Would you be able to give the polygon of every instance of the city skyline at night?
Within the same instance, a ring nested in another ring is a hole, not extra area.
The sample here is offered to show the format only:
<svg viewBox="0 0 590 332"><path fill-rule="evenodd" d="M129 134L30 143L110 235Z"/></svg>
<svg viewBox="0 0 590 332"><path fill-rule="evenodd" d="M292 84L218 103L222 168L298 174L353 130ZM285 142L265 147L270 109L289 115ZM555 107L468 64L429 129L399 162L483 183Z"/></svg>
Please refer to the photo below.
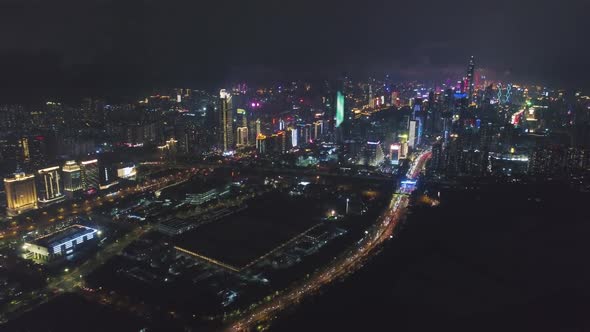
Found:
<svg viewBox="0 0 590 332"><path fill-rule="evenodd" d="M209 1L107 0L41 2L34 0L7 0L0 3L0 231L0 330L16 331L152 331L510 331L554 331L590 329L585 309L588 280L590 172L590 50L585 38L589 28L585 1L425 1L413 3L340 1L336 2Z"/></svg>

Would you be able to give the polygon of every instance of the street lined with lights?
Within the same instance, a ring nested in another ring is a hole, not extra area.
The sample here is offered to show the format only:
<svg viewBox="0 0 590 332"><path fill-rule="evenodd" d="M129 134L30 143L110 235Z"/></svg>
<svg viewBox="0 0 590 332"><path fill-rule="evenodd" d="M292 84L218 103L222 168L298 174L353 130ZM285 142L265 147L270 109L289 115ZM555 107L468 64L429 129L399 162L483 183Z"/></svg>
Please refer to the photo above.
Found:
<svg viewBox="0 0 590 332"><path fill-rule="evenodd" d="M255 326L273 319L278 314L286 308L297 304L305 297L315 294L320 288L361 268L369 257L377 253L382 243L391 238L409 203L409 195L395 193L392 198L387 209L378 220L370 229L365 231L365 235L357 245L305 280L280 293L269 301L259 305L248 311L240 318L230 323L228 331L249 331ZM415 180L419 175L431 155L430 151L426 151L419 154L414 160L408 173L408 180ZM399 187L401 192L403 188Z"/></svg>

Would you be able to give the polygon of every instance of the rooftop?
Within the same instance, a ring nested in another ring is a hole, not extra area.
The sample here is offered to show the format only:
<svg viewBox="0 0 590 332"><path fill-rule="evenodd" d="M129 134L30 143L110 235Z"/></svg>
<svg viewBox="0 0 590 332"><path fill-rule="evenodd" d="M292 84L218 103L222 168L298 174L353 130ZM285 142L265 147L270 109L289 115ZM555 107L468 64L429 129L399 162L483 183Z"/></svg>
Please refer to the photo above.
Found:
<svg viewBox="0 0 590 332"><path fill-rule="evenodd" d="M175 243L176 248L181 251L223 267L236 271L250 267L266 255L270 253L303 234L313 229L318 225L320 212L307 199L290 199L281 195L267 195L259 200L250 203L248 209L215 222L201 226L180 236Z"/></svg>
<svg viewBox="0 0 590 332"><path fill-rule="evenodd" d="M58 245L71 240L88 234L97 232L97 230L92 228L80 225L73 225L64 229L50 234L36 239L30 242L31 243L48 248L51 248Z"/></svg>

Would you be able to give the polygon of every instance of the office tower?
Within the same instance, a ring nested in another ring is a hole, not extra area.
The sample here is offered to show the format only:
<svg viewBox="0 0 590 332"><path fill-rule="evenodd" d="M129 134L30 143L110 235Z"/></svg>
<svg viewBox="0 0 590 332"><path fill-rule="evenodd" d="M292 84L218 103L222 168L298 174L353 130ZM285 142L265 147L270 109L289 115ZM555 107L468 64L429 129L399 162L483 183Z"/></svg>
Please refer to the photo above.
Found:
<svg viewBox="0 0 590 332"><path fill-rule="evenodd" d="M174 123L174 132L173 137L178 140L178 152L185 154L196 151L200 147L212 145L214 144L210 139L207 143L208 136L212 135L214 136L216 131L214 123L206 122L209 121L206 117L204 123L196 119L196 117L185 114L177 118ZM201 127L207 128L201 132Z"/></svg>
<svg viewBox="0 0 590 332"><path fill-rule="evenodd" d="M469 62L466 80L466 87L468 95L468 101L471 102L474 94L475 88L475 78L474 73L475 67L474 56L471 56Z"/></svg>
<svg viewBox="0 0 590 332"><path fill-rule="evenodd" d="M118 184L116 169L111 165L105 164L107 165L103 164L99 166L99 187L101 190L105 190L117 184Z"/></svg>
<svg viewBox="0 0 590 332"><path fill-rule="evenodd" d="M221 105L219 113L220 127L220 133L221 137L220 141L220 145L223 151L228 151L232 149L234 144L233 135L233 125L232 102L232 95L223 88L220 92L220 99Z"/></svg>
<svg viewBox="0 0 590 332"><path fill-rule="evenodd" d="M204 135L208 146L213 146L219 144L220 134L220 130L221 132L219 117L216 113L217 109L212 106L207 106L205 113L204 126L208 129L204 131Z"/></svg>
<svg viewBox="0 0 590 332"><path fill-rule="evenodd" d="M399 144L392 144L390 147L390 153L389 158L392 164L397 165L399 164L400 156L401 145Z"/></svg>
<svg viewBox="0 0 590 332"><path fill-rule="evenodd" d="M384 160L384 154L381 146L381 142L377 141L376 142L370 141L368 141L366 149L367 155L366 159L368 163L368 165L373 166L377 166L383 162Z"/></svg>
<svg viewBox="0 0 590 332"><path fill-rule="evenodd" d="M27 174L20 172L14 174L14 177L4 179L4 185L6 194L7 206L7 214L9 217L16 216L24 212L37 208L37 196L35 180L35 176L32 174Z"/></svg>
<svg viewBox="0 0 590 332"><path fill-rule="evenodd" d="M246 127L238 127L237 130L237 147L244 147L249 145L248 132L248 128Z"/></svg>
<svg viewBox="0 0 590 332"><path fill-rule="evenodd" d="M402 142L400 148L400 159L405 159L408 157L409 151L408 143L406 142Z"/></svg>
<svg viewBox="0 0 590 332"><path fill-rule="evenodd" d="M336 128L340 127L344 121L344 104L345 100L344 99L344 95L339 91L337 92L336 101L336 109L335 124Z"/></svg>
<svg viewBox="0 0 590 332"><path fill-rule="evenodd" d="M444 153L444 157L445 161L444 170L447 175L455 175L459 173L461 169L462 160L463 156L463 138L455 134L451 134L449 139L449 143L445 146Z"/></svg>
<svg viewBox="0 0 590 332"><path fill-rule="evenodd" d="M302 137L306 145L312 142L312 128L311 124L306 124L303 128L303 133Z"/></svg>
<svg viewBox="0 0 590 332"><path fill-rule="evenodd" d="M298 132L296 128L289 128L288 131L290 134L291 142L291 146L293 147L297 147L298 145Z"/></svg>
<svg viewBox="0 0 590 332"><path fill-rule="evenodd" d="M38 198L40 205L45 206L61 201L65 199L62 188L61 177L59 171L59 166L52 167L46 168L38 170L39 180L39 193Z"/></svg>
<svg viewBox="0 0 590 332"><path fill-rule="evenodd" d="M82 188L82 178L81 169L79 165L74 161L67 161L65 165L62 168L63 175L64 191L65 195L69 198L73 198L81 192Z"/></svg>
<svg viewBox="0 0 590 332"><path fill-rule="evenodd" d="M30 160L30 156L29 141L27 137L23 137L18 141L20 156L22 158L18 158L21 160L27 162Z"/></svg>
<svg viewBox="0 0 590 332"><path fill-rule="evenodd" d="M174 162L175 160L178 149L178 141L173 138L171 138L164 143L166 144L156 147L159 149L160 157L161 159Z"/></svg>
<svg viewBox="0 0 590 332"><path fill-rule="evenodd" d="M287 136L285 132L283 131L279 131L277 134L278 138L278 142L277 140L278 145L278 149L280 153L285 153L287 150Z"/></svg>
<svg viewBox="0 0 590 332"><path fill-rule="evenodd" d="M415 120L411 120L409 123L408 143L408 145L410 148L414 148L416 144L417 125L417 121Z"/></svg>
<svg viewBox="0 0 590 332"><path fill-rule="evenodd" d="M256 140L256 148L258 153L262 155L264 155L266 152L266 136L262 134L258 134Z"/></svg>
<svg viewBox="0 0 590 332"><path fill-rule="evenodd" d="M237 114L237 125L240 127L247 127L248 125L247 114L246 110L239 108L238 108L236 112Z"/></svg>
<svg viewBox="0 0 590 332"><path fill-rule="evenodd" d="M261 123L260 119L257 119L256 122L255 133L256 131L256 136L258 136L262 134L261 129Z"/></svg>
<svg viewBox="0 0 590 332"><path fill-rule="evenodd" d="M436 173L442 170L444 166L444 162L443 147L442 143L439 139L439 141L435 142L432 147L432 156L429 165L430 170L431 170Z"/></svg>
<svg viewBox="0 0 590 332"><path fill-rule="evenodd" d="M323 134L323 121L321 120L319 120L313 123L313 132L312 136L314 140L316 140L320 139Z"/></svg>
<svg viewBox="0 0 590 332"><path fill-rule="evenodd" d="M99 174L98 159L93 159L95 160L81 161L80 164L82 180L82 188L84 191L97 190L99 189Z"/></svg>

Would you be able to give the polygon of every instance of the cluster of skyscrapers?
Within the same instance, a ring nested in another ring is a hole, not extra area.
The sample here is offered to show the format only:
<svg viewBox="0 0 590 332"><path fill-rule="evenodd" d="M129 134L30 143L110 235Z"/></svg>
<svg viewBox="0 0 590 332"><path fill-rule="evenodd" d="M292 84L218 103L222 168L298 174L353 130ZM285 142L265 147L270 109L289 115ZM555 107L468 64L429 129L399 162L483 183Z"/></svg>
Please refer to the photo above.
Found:
<svg viewBox="0 0 590 332"><path fill-rule="evenodd" d="M78 162L74 161L67 161L62 167L56 166L46 168L38 170L35 174L26 174L23 172L17 172L11 177L4 178L4 186L6 194L8 216L15 216L27 211L80 196L85 192L95 192L99 190L99 171L98 160L95 159Z"/></svg>

